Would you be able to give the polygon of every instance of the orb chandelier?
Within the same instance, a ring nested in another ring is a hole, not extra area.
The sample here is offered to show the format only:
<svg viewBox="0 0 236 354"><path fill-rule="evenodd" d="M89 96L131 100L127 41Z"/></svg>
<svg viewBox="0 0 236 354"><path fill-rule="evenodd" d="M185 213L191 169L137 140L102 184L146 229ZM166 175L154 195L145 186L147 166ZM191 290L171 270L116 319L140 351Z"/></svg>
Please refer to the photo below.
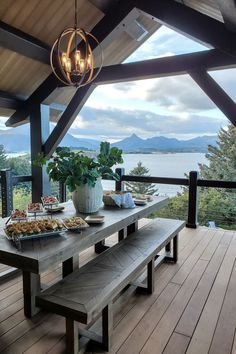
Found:
<svg viewBox="0 0 236 354"><path fill-rule="evenodd" d="M53 44L50 55L50 62L52 70L55 75L60 81L66 85L81 87L91 83L98 75L101 70L103 63L103 54L101 46L96 37L83 29L78 27L77 12L77 0L75 0L75 26L65 29ZM94 55L92 48L96 48L96 54Z"/></svg>

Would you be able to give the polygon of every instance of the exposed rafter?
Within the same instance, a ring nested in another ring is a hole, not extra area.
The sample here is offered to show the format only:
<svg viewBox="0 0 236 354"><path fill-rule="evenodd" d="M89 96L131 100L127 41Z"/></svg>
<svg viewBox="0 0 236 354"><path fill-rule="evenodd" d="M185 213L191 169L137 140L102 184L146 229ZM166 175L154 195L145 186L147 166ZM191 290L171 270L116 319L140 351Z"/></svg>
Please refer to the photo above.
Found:
<svg viewBox="0 0 236 354"><path fill-rule="evenodd" d="M88 85L78 89L72 98L69 104L63 113L54 129L46 141L43 148L44 152L47 157L50 157L53 153L61 141L80 111L83 106L85 102L92 92L96 86Z"/></svg>
<svg viewBox="0 0 236 354"><path fill-rule="evenodd" d="M55 89L57 85L58 81L54 75L55 74L50 74L48 78L44 81L24 103L7 121L5 124L10 127L10 126L14 127L28 122L28 118L29 114L33 111L35 106L36 106L45 100L45 98L49 96Z"/></svg>
<svg viewBox="0 0 236 354"><path fill-rule="evenodd" d="M58 81L52 73L35 91L25 102L24 105L11 116L6 123L7 126L15 126L21 124L27 123L27 118L32 109L35 104L41 104L50 94L58 85ZM97 38L100 43L114 30L133 8L133 1L124 1L118 3L120 4L115 3L107 14L103 18L94 28L91 32Z"/></svg>
<svg viewBox="0 0 236 354"><path fill-rule="evenodd" d="M185 54L167 57L154 59L132 63L120 64L104 67L98 78L93 82L98 85L103 84L115 83L135 80L169 76L185 74L190 70L193 70L199 68L203 68L207 70L212 69L216 70L216 69L236 66L236 57L228 56L216 49L204 51L195 53Z"/></svg>
<svg viewBox="0 0 236 354"><path fill-rule="evenodd" d="M218 84L206 71L202 70L198 70L194 71L190 71L189 74L193 79L206 94L234 125L236 125L236 105L235 103Z"/></svg>
<svg viewBox="0 0 236 354"><path fill-rule="evenodd" d="M106 14L110 9L114 3L114 2L118 2L118 0L89 0L89 2L93 4L93 5L104 13Z"/></svg>
<svg viewBox="0 0 236 354"><path fill-rule="evenodd" d="M50 63L49 56L50 58L50 47L36 38L0 20L0 46L11 50L25 56L36 60L46 64Z"/></svg>
<svg viewBox="0 0 236 354"><path fill-rule="evenodd" d="M151 0L147 1L137 0L137 7L162 23L182 33L187 36L192 38L208 46L212 46L232 55L236 56L236 34L226 29L224 24L214 19L173 0L165 0L161 1Z"/></svg>
<svg viewBox="0 0 236 354"><path fill-rule="evenodd" d="M0 107L12 109L17 109L23 104L24 100L13 94L8 92L0 91Z"/></svg>
<svg viewBox="0 0 236 354"><path fill-rule="evenodd" d="M236 32L236 1L234 0L217 0L219 7L225 23L226 27L231 30Z"/></svg>

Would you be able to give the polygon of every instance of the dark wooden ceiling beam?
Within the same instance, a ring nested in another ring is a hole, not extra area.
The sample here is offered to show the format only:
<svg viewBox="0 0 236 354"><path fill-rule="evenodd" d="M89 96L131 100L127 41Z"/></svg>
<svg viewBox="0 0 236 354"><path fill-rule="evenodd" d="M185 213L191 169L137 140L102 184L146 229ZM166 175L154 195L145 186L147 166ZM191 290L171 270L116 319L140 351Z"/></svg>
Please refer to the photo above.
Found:
<svg viewBox="0 0 236 354"><path fill-rule="evenodd" d="M205 93L215 104L234 125L236 126L236 105L235 103L226 93L220 86L206 71L202 70L196 70L194 71L190 71L189 74L193 79Z"/></svg>
<svg viewBox="0 0 236 354"><path fill-rule="evenodd" d="M34 37L0 20L0 46L8 49L30 58L41 62L45 64L50 64L50 47L46 44Z"/></svg>
<svg viewBox="0 0 236 354"><path fill-rule="evenodd" d="M91 3L97 8L105 14L107 13L115 2L118 2L118 0L89 0L90 4Z"/></svg>
<svg viewBox="0 0 236 354"><path fill-rule="evenodd" d="M63 113L52 132L46 141L43 147L44 154L49 158L53 153L74 121L87 99L93 91L95 87L94 85L88 85L78 89L72 98L69 104Z"/></svg>
<svg viewBox="0 0 236 354"><path fill-rule="evenodd" d="M27 118L33 108L35 104L41 104L56 88L60 84L58 80L55 78L54 74L50 74L48 77L34 92L25 102L23 106L19 109L10 117L6 123L6 126L16 126L27 122ZM97 38L100 43L113 31L134 7L133 1L119 1L119 4L115 3L109 11L103 18L94 28L91 32Z"/></svg>
<svg viewBox="0 0 236 354"><path fill-rule="evenodd" d="M5 108L14 109L18 109L24 102L24 100L16 95L13 94L8 92L2 91L0 91L0 107Z"/></svg>
<svg viewBox="0 0 236 354"><path fill-rule="evenodd" d="M154 59L132 63L112 65L104 67L98 77L93 83L97 85L114 83L161 77L171 76L185 74L190 70L201 68L207 70L213 70L232 67L236 67L236 58L225 54L216 49L199 52Z"/></svg>
<svg viewBox="0 0 236 354"><path fill-rule="evenodd" d="M6 122L5 125L9 127L15 127L19 125L27 123L29 114L34 110L34 107L43 102L45 99L47 97L54 91L58 83L58 81L54 74L50 74L46 80L42 83L24 103Z"/></svg>
<svg viewBox="0 0 236 354"><path fill-rule="evenodd" d="M236 56L236 34L228 30L227 29L224 24L212 18L201 13L173 0L165 0L161 1L151 0L147 1L141 0L136 1L138 8L156 19L163 24L166 25L203 44L217 48L229 54Z"/></svg>
<svg viewBox="0 0 236 354"><path fill-rule="evenodd" d="M234 0L217 0L220 10L226 26L229 30L236 31L236 1Z"/></svg>

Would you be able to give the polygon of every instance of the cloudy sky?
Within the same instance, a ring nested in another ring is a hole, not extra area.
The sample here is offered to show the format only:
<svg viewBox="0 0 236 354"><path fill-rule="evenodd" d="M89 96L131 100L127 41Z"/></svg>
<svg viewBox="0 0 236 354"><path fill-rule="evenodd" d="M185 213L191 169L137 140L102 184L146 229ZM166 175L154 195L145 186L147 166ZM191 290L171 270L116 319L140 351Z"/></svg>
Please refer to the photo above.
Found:
<svg viewBox="0 0 236 354"><path fill-rule="evenodd" d="M221 126L226 126L228 122L227 118L221 113L204 93L188 75L139 81L118 84L104 85L97 88L90 97L74 123L70 131L73 135L101 140L107 140L114 141L122 139L134 133L144 138L159 136L175 137L181 139L189 139L197 136L217 134ZM203 46L163 26L134 53L125 62L130 62L154 58L194 52L208 49ZM209 73L226 91L236 101L236 69L232 69ZM0 120L0 129L4 126L5 119Z"/></svg>
<svg viewBox="0 0 236 354"><path fill-rule="evenodd" d="M144 138L161 135L183 139L188 139L196 136L216 134L221 126L226 126L228 122L225 116L221 113L204 93L188 75L139 81L99 86L90 97L74 123L72 133L80 137L88 136L89 138L118 140L135 133ZM136 61L153 58L193 52L208 49L203 46L163 26L134 53L125 62ZM236 82L235 78L236 70L230 70L218 71L211 74L233 99L236 99Z"/></svg>

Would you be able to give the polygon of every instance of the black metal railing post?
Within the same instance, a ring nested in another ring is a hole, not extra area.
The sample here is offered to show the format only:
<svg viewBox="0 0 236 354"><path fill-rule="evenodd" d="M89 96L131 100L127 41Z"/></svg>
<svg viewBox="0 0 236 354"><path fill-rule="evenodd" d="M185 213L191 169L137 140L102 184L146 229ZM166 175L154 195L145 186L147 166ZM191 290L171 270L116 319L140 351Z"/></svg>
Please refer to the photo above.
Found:
<svg viewBox="0 0 236 354"><path fill-rule="evenodd" d="M61 203L66 202L66 197L67 199L66 192L66 185L62 183L59 183L59 199Z"/></svg>
<svg viewBox="0 0 236 354"><path fill-rule="evenodd" d="M122 176L125 175L125 169L123 168L116 168L115 171L119 176L120 178L120 180L115 182L115 190L118 191L124 191L124 181L122 181Z"/></svg>
<svg viewBox="0 0 236 354"><path fill-rule="evenodd" d="M6 217L10 215L12 210L13 210L13 188L12 177L12 173L10 169L5 169L0 171L1 179L1 187L2 207L2 217Z"/></svg>
<svg viewBox="0 0 236 354"><path fill-rule="evenodd" d="M191 228L197 228L197 224L198 224L197 220L198 202L198 193L197 189L198 181L198 172L196 171L190 171L189 178L189 191L188 210L188 218L187 222L186 227Z"/></svg>

